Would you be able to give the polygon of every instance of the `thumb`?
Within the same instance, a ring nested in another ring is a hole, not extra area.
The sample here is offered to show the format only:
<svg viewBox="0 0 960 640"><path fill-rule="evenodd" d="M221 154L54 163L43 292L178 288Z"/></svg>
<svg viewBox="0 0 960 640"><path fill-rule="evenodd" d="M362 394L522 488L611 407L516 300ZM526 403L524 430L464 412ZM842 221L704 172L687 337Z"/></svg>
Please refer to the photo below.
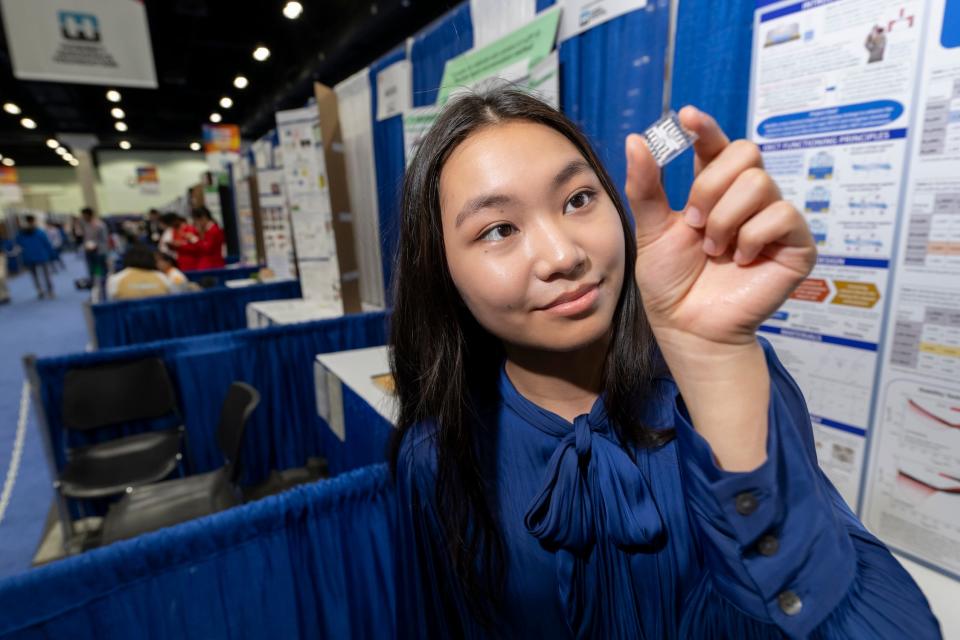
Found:
<svg viewBox="0 0 960 640"><path fill-rule="evenodd" d="M671 210L660 180L661 172L643 137L637 134L630 134L626 141L627 175L625 191L636 223L638 243L642 243L644 238L655 239L664 230L671 218Z"/></svg>

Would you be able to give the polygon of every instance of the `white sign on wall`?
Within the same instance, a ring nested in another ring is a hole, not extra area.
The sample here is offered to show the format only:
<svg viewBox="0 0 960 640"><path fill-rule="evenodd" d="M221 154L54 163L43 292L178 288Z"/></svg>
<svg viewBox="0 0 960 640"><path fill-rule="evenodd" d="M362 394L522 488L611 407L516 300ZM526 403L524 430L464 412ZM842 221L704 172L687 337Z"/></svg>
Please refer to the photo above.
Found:
<svg viewBox="0 0 960 640"><path fill-rule="evenodd" d="M157 83L149 31L144 3L136 0L3 0L0 6L15 77L20 79L148 88L157 88Z"/></svg>

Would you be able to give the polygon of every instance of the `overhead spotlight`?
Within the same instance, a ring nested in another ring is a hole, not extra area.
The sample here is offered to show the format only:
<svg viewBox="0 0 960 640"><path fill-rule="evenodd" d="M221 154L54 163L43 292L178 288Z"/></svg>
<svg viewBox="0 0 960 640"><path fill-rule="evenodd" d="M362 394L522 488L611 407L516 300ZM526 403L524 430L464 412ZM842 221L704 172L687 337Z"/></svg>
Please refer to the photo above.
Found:
<svg viewBox="0 0 960 640"><path fill-rule="evenodd" d="M51 138L46 141L46 144L49 148L54 149L60 147L60 143L55 139Z"/></svg>
<svg viewBox="0 0 960 640"><path fill-rule="evenodd" d="M34 129L38 126L36 122L30 118L24 117L26 118L22 118L20 122L23 127L29 129Z"/></svg>
<svg viewBox="0 0 960 640"><path fill-rule="evenodd" d="M131 148L131 144L128 140L123 140L119 142L119 147L124 150L128 150Z"/></svg>
<svg viewBox="0 0 960 640"><path fill-rule="evenodd" d="M201 149L201 145L200 143L195 141L190 143L189 148L193 151L200 151Z"/></svg>
<svg viewBox="0 0 960 640"><path fill-rule="evenodd" d="M117 119L121 119L125 118L125 114L124 110L118 107L113 107L110 112L113 117Z"/></svg>
<svg viewBox="0 0 960 640"><path fill-rule="evenodd" d="M266 46L260 45L253 52L253 58L258 61L262 62L266 60L270 57L270 50Z"/></svg>
<svg viewBox="0 0 960 640"><path fill-rule="evenodd" d="M21 113L21 109L15 104L10 102L6 102L3 106L4 111L12 115L17 115Z"/></svg>
<svg viewBox="0 0 960 640"><path fill-rule="evenodd" d="M247 78L242 75L237 75L233 81L233 85L238 89L245 89L249 83Z"/></svg>
<svg viewBox="0 0 960 640"><path fill-rule="evenodd" d="M114 125L116 130L121 132L125 132L128 130L128 126L125 122L121 121L117 121Z"/></svg>
<svg viewBox="0 0 960 640"><path fill-rule="evenodd" d="M106 99L111 102L117 103L121 101L121 94L116 90L108 90L106 93Z"/></svg>
<svg viewBox="0 0 960 640"><path fill-rule="evenodd" d="M217 123L221 122L222 118L222 117L219 113L215 112L210 114L209 118L211 122L216 123Z"/></svg>
<svg viewBox="0 0 960 640"><path fill-rule="evenodd" d="M74 167L76 167L79 165L79 161L77 159L73 158L74 159L69 160L69 164Z"/></svg>
<svg viewBox="0 0 960 640"><path fill-rule="evenodd" d="M55 151L58 155L62 156L68 153L67 149L63 147L59 147L55 149Z"/></svg>
<svg viewBox="0 0 960 640"><path fill-rule="evenodd" d="M15 161L11 158L7 157L4 157L0 162L1 163L5 166L10 167L14 166L15 165Z"/></svg>
<svg viewBox="0 0 960 640"><path fill-rule="evenodd" d="M303 13L303 5L295 0L290 0L285 5L282 11L285 17L292 20L297 19Z"/></svg>
<svg viewBox="0 0 960 640"><path fill-rule="evenodd" d="M233 101L229 96L225 96L220 99L219 104L222 108L227 109L231 108L233 105Z"/></svg>
<svg viewBox="0 0 960 640"><path fill-rule="evenodd" d="M66 162L71 163L75 162L77 160L71 155L67 155L63 156L63 158Z"/></svg>

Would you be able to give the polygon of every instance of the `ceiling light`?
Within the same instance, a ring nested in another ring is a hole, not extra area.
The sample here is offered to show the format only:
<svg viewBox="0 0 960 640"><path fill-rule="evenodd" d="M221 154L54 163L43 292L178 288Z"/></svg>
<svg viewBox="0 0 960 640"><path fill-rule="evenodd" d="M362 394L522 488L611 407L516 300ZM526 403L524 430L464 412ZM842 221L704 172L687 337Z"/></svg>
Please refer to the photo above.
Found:
<svg viewBox="0 0 960 640"><path fill-rule="evenodd" d="M23 127L29 129L34 129L37 127L37 123L33 120L25 117L20 122Z"/></svg>
<svg viewBox="0 0 960 640"><path fill-rule="evenodd" d="M124 150L128 150L131 148L131 144L128 140L123 140L119 142L119 147Z"/></svg>
<svg viewBox="0 0 960 640"><path fill-rule="evenodd" d="M125 117L125 113L122 108L117 107L113 107L110 112L113 117L117 119L122 119Z"/></svg>
<svg viewBox="0 0 960 640"><path fill-rule="evenodd" d="M63 156L63 159L67 162L72 164L73 162L77 162L76 158L72 156Z"/></svg>
<svg viewBox="0 0 960 640"><path fill-rule="evenodd" d="M67 149L63 147L59 147L55 149L55 151L58 155L62 156L68 153Z"/></svg>
<svg viewBox="0 0 960 640"><path fill-rule="evenodd" d="M253 52L253 58L258 61L262 62L266 60L270 57L270 50L266 47L261 45L256 48Z"/></svg>
<svg viewBox="0 0 960 640"><path fill-rule="evenodd" d="M227 109L231 108L233 105L233 100L229 97L225 96L220 99L219 103L222 108Z"/></svg>
<svg viewBox="0 0 960 640"><path fill-rule="evenodd" d="M1 160L0 161L4 166L11 167L15 165L15 161L12 158L6 157Z"/></svg>
<svg viewBox="0 0 960 640"><path fill-rule="evenodd" d="M301 3L294 0L290 0L285 5L282 11L285 17L292 20L297 19L303 13L303 7Z"/></svg>
<svg viewBox="0 0 960 640"><path fill-rule="evenodd" d="M199 151L201 150L201 146L199 142L191 142L189 146L189 148L193 151Z"/></svg>
<svg viewBox="0 0 960 640"><path fill-rule="evenodd" d="M122 121L117 121L114 125L116 130L121 132L125 132L129 129L126 123Z"/></svg>
<svg viewBox="0 0 960 640"><path fill-rule="evenodd" d="M77 167L79 164L79 162L76 158L69 160L69 164L74 167Z"/></svg>
<svg viewBox="0 0 960 640"><path fill-rule="evenodd" d="M6 112L13 115L17 115L21 113L21 109L15 104L10 102L6 102L3 107Z"/></svg>
<svg viewBox="0 0 960 640"><path fill-rule="evenodd" d="M49 148L54 149L60 147L60 143L55 139L51 139L46 140L46 144Z"/></svg>
<svg viewBox="0 0 960 640"><path fill-rule="evenodd" d="M209 118L211 122L216 123L217 123L221 122L222 118L222 117L219 113L215 112L210 114Z"/></svg>
<svg viewBox="0 0 960 640"><path fill-rule="evenodd" d="M233 85L238 89L245 89L249 83L247 78L243 75L239 75L234 78Z"/></svg>
<svg viewBox="0 0 960 640"><path fill-rule="evenodd" d="M106 98L108 101L116 103L121 101L121 94L116 90L108 90L106 93Z"/></svg>

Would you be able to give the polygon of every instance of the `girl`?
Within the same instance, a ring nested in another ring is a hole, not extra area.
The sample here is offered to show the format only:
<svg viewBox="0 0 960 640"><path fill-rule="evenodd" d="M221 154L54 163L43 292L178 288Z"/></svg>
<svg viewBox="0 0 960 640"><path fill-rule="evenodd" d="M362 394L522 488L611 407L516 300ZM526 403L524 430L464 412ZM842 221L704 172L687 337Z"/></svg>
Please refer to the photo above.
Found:
<svg viewBox="0 0 960 640"><path fill-rule="evenodd" d="M885 547L865 530L818 467L805 400L766 342L757 339L756 329L809 273L815 260L814 243L802 217L778 192L754 144L729 141L710 117L688 106L679 114L684 125L698 134L695 181L683 214L669 210L655 162L638 135L627 137L627 193L636 227L633 232L617 191L586 139L565 116L523 93L505 90L460 99L448 106L419 148L405 178L392 340L400 414L393 459L401 500L400 634L440 637L718 638L933 638L940 632L922 593Z"/></svg>

